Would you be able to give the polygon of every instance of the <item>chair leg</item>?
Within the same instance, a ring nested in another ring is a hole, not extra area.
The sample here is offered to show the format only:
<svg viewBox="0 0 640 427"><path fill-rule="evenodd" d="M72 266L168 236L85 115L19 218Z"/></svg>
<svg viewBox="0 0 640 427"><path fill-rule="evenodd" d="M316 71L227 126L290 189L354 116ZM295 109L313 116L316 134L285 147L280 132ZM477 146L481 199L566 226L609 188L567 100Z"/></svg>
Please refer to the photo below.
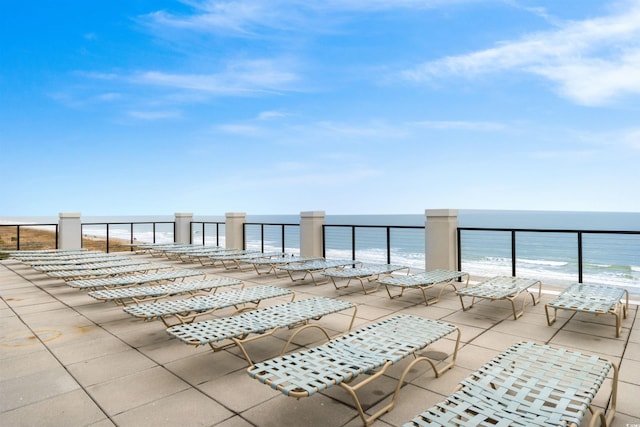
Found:
<svg viewBox="0 0 640 427"><path fill-rule="evenodd" d="M554 313L552 318L550 318L549 313L549 305L545 304L545 312L547 320L548 326L550 326L554 324L557 318L557 308L554 308Z"/></svg>

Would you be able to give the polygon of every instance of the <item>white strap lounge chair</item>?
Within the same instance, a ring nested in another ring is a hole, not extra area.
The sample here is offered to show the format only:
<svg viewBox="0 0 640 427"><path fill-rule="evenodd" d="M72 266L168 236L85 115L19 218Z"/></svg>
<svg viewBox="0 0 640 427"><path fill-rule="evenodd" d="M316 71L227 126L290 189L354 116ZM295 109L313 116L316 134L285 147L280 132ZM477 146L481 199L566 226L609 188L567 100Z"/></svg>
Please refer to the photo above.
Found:
<svg viewBox="0 0 640 427"><path fill-rule="evenodd" d="M377 281L381 284L384 285L390 298L392 299L402 297L406 289L417 289L421 291L426 305L434 304L439 301L444 290L449 286L455 291L457 290L455 282L466 277L465 287L468 286L469 274L465 272L445 270L438 269L419 273L402 276L393 276L381 278ZM436 297L429 297L426 291L436 286L440 286L440 291ZM400 287L401 290L399 294L392 295L389 287Z"/></svg>
<svg viewBox="0 0 640 427"><path fill-rule="evenodd" d="M121 261L131 259L129 256L113 255L107 254L102 255L104 256L97 257L83 258L79 258L56 260L43 260L24 262L36 269L39 267L54 266L71 266L75 265L80 266L85 264L89 264L105 262L116 261Z"/></svg>
<svg viewBox="0 0 640 427"><path fill-rule="evenodd" d="M166 254L169 252L174 252L178 250L184 249L185 250L189 250L196 247L202 248L201 245L188 244L174 243L172 244L168 244L158 245L150 248L150 252L149 252L152 256L159 257L164 257L162 256L170 257Z"/></svg>
<svg viewBox="0 0 640 427"><path fill-rule="evenodd" d="M72 254L46 255L31 255L16 257L15 258L23 262L28 263L34 261L43 261L64 260L68 260L85 259L97 257L104 257L107 253L100 251L85 251Z"/></svg>
<svg viewBox="0 0 640 427"><path fill-rule="evenodd" d="M222 267L226 268L225 261L231 261L235 258L237 258L248 255L253 256L257 256L257 254L261 254L261 252L254 250L244 250L233 249L225 251L211 254L205 257L201 257L200 261L202 265L208 265L216 267Z"/></svg>
<svg viewBox="0 0 640 427"><path fill-rule="evenodd" d="M299 333L308 328L316 328L322 331L328 340L330 335L323 326L311 322L327 315L351 309L353 313L347 331L351 330L358 308L350 302L323 297L315 297L245 312L235 316L220 318L174 326L167 329L167 333L190 345L209 345L214 352L236 345L241 350L249 365L254 365L245 347L246 343L272 335L281 330L290 329L300 327L287 341L285 349ZM219 344L226 341L226 344Z"/></svg>
<svg viewBox="0 0 640 427"><path fill-rule="evenodd" d="M201 250L191 251L187 253L180 254L179 258L184 262L194 262L196 261L202 263L201 258L205 258L211 255L219 254L232 251L237 251L237 249L229 249L221 247L213 246L205 246L200 249Z"/></svg>
<svg viewBox="0 0 640 427"><path fill-rule="evenodd" d="M491 301L500 300L507 300L511 303L513 312L514 320L516 320L524 314L526 303L526 296L530 295L534 306L540 301L541 293L541 280L501 276L496 276L472 286L465 287L456 291L459 297L463 311L471 309L474 304L476 299L486 299ZM516 313L515 300L521 293L524 293L521 310ZM463 297L472 297L471 305L465 308ZM529 288L538 284L537 296L529 291Z"/></svg>
<svg viewBox="0 0 640 427"><path fill-rule="evenodd" d="M145 253L149 254L153 254L155 249L161 250L165 248L192 246L182 243L175 242L153 243L149 243L138 242L130 244L123 244L123 246L129 246L134 248L135 253L140 254Z"/></svg>
<svg viewBox="0 0 640 427"><path fill-rule="evenodd" d="M49 249L27 250L6 250L0 251L2 253L17 257L34 255L53 256L61 254L73 254L78 253L87 252L87 248L82 248L78 249Z"/></svg>
<svg viewBox="0 0 640 427"><path fill-rule="evenodd" d="M365 425L370 425L380 416L393 409L407 373L419 362L429 362L437 378L455 365L460 337L460 332L458 328L450 324L409 315L400 315L363 328L341 337L333 339L321 346L288 354L256 364L248 369L249 376L290 397L299 398L308 397L337 385L346 390L353 399L357 410ZM357 394L360 389L386 374L388 369L407 357L416 358L405 367L398 381L391 402L374 414L367 417ZM418 354L429 345L455 332L457 335L453 352L443 366L437 366L437 362ZM356 379L361 375L367 378L356 383Z"/></svg>
<svg viewBox="0 0 640 427"><path fill-rule="evenodd" d="M625 319L627 318L629 303L629 295L628 290L612 286L596 284L575 283L567 288L556 298L545 305L545 309L548 325L550 326L555 322L558 309L588 313L592 313L596 316L602 314L612 314L616 319L616 337L620 337L622 327L621 320L621 313ZM554 312L553 317L549 316L549 308L553 308Z"/></svg>
<svg viewBox="0 0 640 427"><path fill-rule="evenodd" d="M128 287L120 289L108 289L104 290L90 291L88 295L98 300L105 302L113 301L116 304L125 306L130 302L137 304L144 302L153 301L175 295L185 294L187 293L191 294L204 291L214 293L220 288L234 286L244 287L244 283L240 280L231 278L222 277L220 278L201 280L193 280L150 286L140 286Z"/></svg>
<svg viewBox="0 0 640 427"><path fill-rule="evenodd" d="M318 282L313 273L321 273L330 268L342 268L348 266L352 266L360 264L360 261L350 260L312 260L307 262L282 265L277 267L278 270L282 270L287 272L292 282L301 281L305 280L307 276L310 276L315 285L319 285L327 282L328 281ZM294 278L293 273L304 273L303 277Z"/></svg>
<svg viewBox="0 0 640 427"><path fill-rule="evenodd" d="M402 427L445 426L580 426L587 411L592 413L590 425L610 426L616 411L618 369L615 364L601 357L529 342L522 342L514 345L483 366L460 383L455 392L444 400L419 415ZM613 374L611 399L607 413L590 405L612 369Z"/></svg>
<svg viewBox="0 0 640 427"><path fill-rule="evenodd" d="M376 282L383 277L391 275L391 273L406 269L409 274L409 267L389 264L368 264L353 268L333 269L325 271L321 274L330 278L336 289L340 289L348 287L352 280L358 280L363 290L364 294L372 293L378 291L380 284L379 281L373 290L366 291L365 283ZM341 279L346 280L346 284L339 286L335 279Z"/></svg>
<svg viewBox="0 0 640 427"><path fill-rule="evenodd" d="M114 276L127 275L133 273L142 273L157 272L161 270L173 269L172 265L161 263L148 263L144 264L121 267L117 267L94 269L46 272L49 277L60 278L66 281L93 278L110 277Z"/></svg>
<svg viewBox="0 0 640 427"><path fill-rule="evenodd" d="M254 265L257 275L274 273L277 278L279 278L277 267L292 264L298 264L314 260L321 260L321 258L313 257L289 256L281 256L283 257L261 258L252 259L248 262ZM260 268L263 268L266 267L267 271L260 271Z"/></svg>
<svg viewBox="0 0 640 427"><path fill-rule="evenodd" d="M35 270L48 273L48 272L61 271L75 271L90 270L138 265L149 264L148 260L140 259L122 258L124 259L119 259L77 264L61 264L32 266Z"/></svg>
<svg viewBox="0 0 640 427"><path fill-rule="evenodd" d="M133 286L142 284L159 283L173 281L179 279L183 280L188 277L202 276L206 277L205 273L201 271L188 269L178 269L174 270L164 271L156 273L135 275L128 275L104 278L89 279L69 281L65 284L74 288L91 290L117 288Z"/></svg>
<svg viewBox="0 0 640 427"><path fill-rule="evenodd" d="M221 254L217 260L221 262L225 269L229 270L232 269L236 269L242 271L242 264L251 264L252 261L258 259L269 259L278 257L282 257L286 254L277 252L262 253L264 252L250 252L245 254L233 254L227 255Z"/></svg>
<svg viewBox="0 0 640 427"><path fill-rule="evenodd" d="M262 300L278 297L291 296L292 301L296 296L291 290L267 285L223 292L205 296L196 296L187 299L159 301L152 303L126 306L123 310L132 316L149 321L160 319L167 327L174 326L169 323L170 319L177 319L176 324L192 323L197 317L212 313L224 308L233 307L239 312L256 308ZM252 304L249 308L246 304Z"/></svg>
<svg viewBox="0 0 640 427"><path fill-rule="evenodd" d="M207 249L214 249L219 250L222 248L215 246L205 246L197 244L192 244L192 245L185 247L165 248L162 252L167 258L184 260L189 254L194 253L200 252Z"/></svg>

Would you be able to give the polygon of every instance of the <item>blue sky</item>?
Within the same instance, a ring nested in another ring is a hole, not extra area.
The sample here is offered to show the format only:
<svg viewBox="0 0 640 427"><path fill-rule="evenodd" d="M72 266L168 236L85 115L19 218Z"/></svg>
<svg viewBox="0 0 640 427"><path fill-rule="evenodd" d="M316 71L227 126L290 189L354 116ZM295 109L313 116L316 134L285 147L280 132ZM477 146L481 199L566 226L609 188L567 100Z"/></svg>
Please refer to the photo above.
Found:
<svg viewBox="0 0 640 427"><path fill-rule="evenodd" d="M198 216L239 212L251 214L289 214L322 209L328 214L419 213L432 208L606 211L640 212L640 1L546 0L281 0L227 1L187 0L31 1L4 1L0 6L0 158L3 182L0 188L0 216L45 215L78 211L85 215L128 215L191 212Z"/></svg>

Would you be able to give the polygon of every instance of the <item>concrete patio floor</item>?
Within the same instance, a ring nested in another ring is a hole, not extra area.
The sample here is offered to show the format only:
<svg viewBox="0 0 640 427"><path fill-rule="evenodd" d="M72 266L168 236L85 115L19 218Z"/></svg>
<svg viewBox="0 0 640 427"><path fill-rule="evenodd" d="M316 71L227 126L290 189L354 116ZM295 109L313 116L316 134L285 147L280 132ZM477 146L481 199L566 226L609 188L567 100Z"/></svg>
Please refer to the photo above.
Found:
<svg viewBox="0 0 640 427"><path fill-rule="evenodd" d="M144 322L129 315L113 303L103 303L15 260L0 261L0 426L217 426L224 427L263 426L361 426L362 422L344 390L335 386L324 393L298 400L283 395L249 377L246 372L247 363L236 347L214 353L208 347L187 345L168 336L161 321ZM348 300L358 305L354 329L403 312L456 324L463 333L456 366L438 379L422 365L416 365L402 389L396 409L378 418L373 426L399 426L451 393L459 381L515 342L529 340L601 355L619 364L620 376L617 413L613 426L628 426L640 423L640 406L635 399L640 395L640 322L637 318L637 305L631 306L620 337L615 339L614 316L599 316L560 312L558 321L551 327L546 324L544 305L553 295L543 294L541 303L533 307L529 299L524 316L515 321L507 301L479 302L471 310L462 312L458 298L451 292L446 291L440 303L426 307L420 293L407 291L403 297L391 300L384 290L365 296L357 283L337 291L331 283L316 286L310 281L292 283L288 277L277 278L272 274L258 276L254 270L238 271L208 267L144 255L134 255L172 264L177 267L202 269L210 277L225 276L243 279L247 287L266 284L290 288L298 299L314 296L327 296ZM361 391L367 414L371 414L388 402L395 386L395 381L408 361L402 361L384 377ZM256 362L277 355L291 332L283 331L274 336L255 341L246 347ZM317 322L337 335L349 325L350 313L342 312L324 317ZM611 380L604 384L595 400L596 407L606 406L611 392ZM298 346L320 344L321 337L310 332L294 341ZM427 351L450 351L454 341L444 338ZM291 298L281 298L262 302L260 307L285 302ZM231 315L231 310L220 310L218 316Z"/></svg>

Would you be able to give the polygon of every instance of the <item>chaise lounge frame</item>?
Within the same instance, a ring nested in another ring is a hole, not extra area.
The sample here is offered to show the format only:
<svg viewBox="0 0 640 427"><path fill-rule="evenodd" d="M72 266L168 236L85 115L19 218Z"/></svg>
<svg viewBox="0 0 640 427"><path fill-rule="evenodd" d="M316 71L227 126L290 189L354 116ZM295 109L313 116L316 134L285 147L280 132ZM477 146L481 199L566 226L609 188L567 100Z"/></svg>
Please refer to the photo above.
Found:
<svg viewBox="0 0 640 427"><path fill-rule="evenodd" d="M426 362L431 366L437 378L455 365L460 339L460 330L455 326L442 322L410 315L400 315L365 327L338 338L333 339L323 345L294 353L287 354L256 364L248 369L249 376L288 396L298 399L311 396L337 384L353 398L356 409L365 426L372 424L379 417L394 408L401 388L407 375L416 364ZM391 402L372 415L367 417L358 396L358 391L384 375L390 367L410 356L415 357L403 371L397 383ZM455 345L449 362L440 367L426 356L417 354L429 345L455 332L456 334ZM368 376L355 384L355 380L362 375Z"/></svg>
<svg viewBox="0 0 640 427"><path fill-rule="evenodd" d="M317 320L327 315L351 309L353 310L348 327L345 331L350 331L354 323L358 307L351 302L323 297L315 297L244 312L239 315L173 326L167 329L167 333L187 344L198 346L207 344L215 352L234 346L238 347L251 367L253 362L246 349L245 344L263 338L273 335L281 330L298 328L284 344L283 351L289 346L296 336L307 329L312 328L320 330L326 338L330 339L329 333L322 325L310 321ZM217 344L225 341L231 341L225 344Z"/></svg>
<svg viewBox="0 0 640 427"><path fill-rule="evenodd" d="M127 287L120 289L110 289L91 291L87 294L91 297L104 302L113 302L118 305L126 306L130 302L137 304L154 301L176 295L185 294L189 294L193 295L197 293L206 292L213 294L219 289L225 287L240 286L240 289L244 288L244 282L238 279L223 277L211 279L183 281L157 285Z"/></svg>
<svg viewBox="0 0 640 427"><path fill-rule="evenodd" d="M506 276L497 276L481 282L475 285L469 286L455 291L459 297L463 311L466 311L472 308L476 299L486 299L491 301L502 300L508 300L511 304L514 320L516 320L524 314L526 303L526 296L530 295L534 306L540 301L542 288L541 280L521 278ZM520 310L516 312L515 300L523 293L525 294L522 299L522 306ZM471 304L465 308L463 297L472 297ZM528 289L538 284L538 289L537 296Z"/></svg>
<svg viewBox="0 0 640 427"><path fill-rule="evenodd" d="M618 368L615 363L597 356L530 342L521 342L515 344L483 366L460 383L453 393L443 401L421 413L402 427L442 426L449 425L474 427L479 425L518 426L526 427L535 425L554 426L580 426L587 411L591 413L590 426L600 425L604 427L611 424L616 412L618 377ZM607 411L593 408L591 403L612 370L613 374L611 397Z"/></svg>
<svg viewBox="0 0 640 427"><path fill-rule="evenodd" d="M450 286L455 291L457 290L456 281L461 280L466 277L465 287L468 286L470 275L465 272L439 269L403 276L392 276L379 279L379 283L385 286L388 295L390 299L402 297L406 289L417 289L421 291L426 305L434 304L439 301L445 289ZM429 297L426 291L436 286L440 286L440 290L436 297ZM400 287L401 290L399 294L392 295L389 287Z"/></svg>
<svg viewBox="0 0 640 427"><path fill-rule="evenodd" d="M608 285L596 284L575 283L570 286L560 293L557 298L545 304L545 312L549 327L556 321L558 309L569 310L579 312L592 313L597 316L603 314L612 314L616 320L616 338L620 337L622 328L621 315L626 319L628 314L629 302L629 294L628 290ZM552 317L550 317L549 308L553 308L554 312ZM624 303L620 302L624 299Z"/></svg>
<svg viewBox="0 0 640 427"><path fill-rule="evenodd" d="M68 286L79 289L86 289L90 290L119 288L135 286L142 284L158 283L174 281L179 279L183 280L188 277L202 276L206 278L206 272L190 269L173 269L154 273L130 275L125 275L112 277L88 279L69 281L65 283Z"/></svg>
<svg viewBox="0 0 640 427"><path fill-rule="evenodd" d="M409 274L410 267L390 264L367 264L352 268L334 269L323 272L323 275L330 278L336 290L348 287L352 280L358 280L362 288L364 294L370 294L378 291L380 286L379 279L389 276L394 272L407 269L406 274ZM376 286L371 290L367 290L364 284L372 282L377 282ZM339 286L335 279L347 279L346 284Z"/></svg>
<svg viewBox="0 0 640 427"><path fill-rule="evenodd" d="M343 268L347 266L352 266L360 264L360 261L350 260L325 260L322 259L318 260L312 260L301 263L288 264L279 266L277 268L278 270L282 270L287 272L292 282L303 281L305 280L307 276L310 276L315 286L317 286L328 282L328 279L324 281L317 281L314 273L321 273L330 268ZM294 278L293 273L300 272L304 273L303 277Z"/></svg>
<svg viewBox="0 0 640 427"><path fill-rule="evenodd" d="M292 302L296 296L291 290L269 285L264 285L217 293L212 295L200 296L200 295L185 299L160 301L128 306L122 309L129 314L146 321L161 320L166 327L191 323L198 317L210 314L225 308L234 307L237 313L257 308L261 301L272 298L290 296ZM170 324L169 319L177 319L176 323Z"/></svg>

